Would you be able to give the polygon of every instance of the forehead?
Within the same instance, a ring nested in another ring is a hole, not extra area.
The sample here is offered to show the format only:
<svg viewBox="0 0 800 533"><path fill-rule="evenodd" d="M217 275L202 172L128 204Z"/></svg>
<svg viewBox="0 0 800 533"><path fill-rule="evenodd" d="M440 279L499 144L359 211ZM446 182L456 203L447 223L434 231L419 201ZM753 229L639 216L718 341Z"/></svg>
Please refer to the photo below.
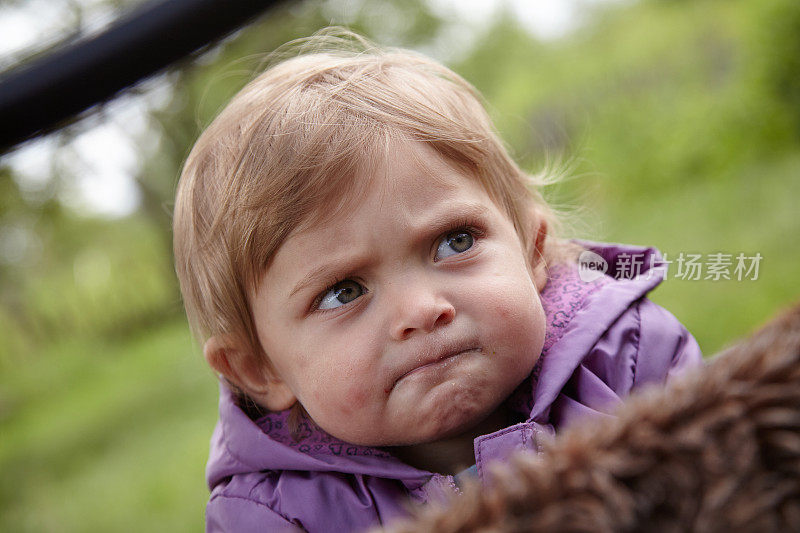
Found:
<svg viewBox="0 0 800 533"><path fill-rule="evenodd" d="M469 191L473 194L484 189L477 177L461 169L424 142L391 139L380 145L376 145L359 155L358 160L349 166L348 176L327 182L325 189L320 191L318 201L298 223L289 235L287 240L297 237L304 237L326 231L331 226L348 221L357 215L360 207L366 204L368 199L379 204L384 209L421 207L430 202L421 201L434 190L439 194L455 194Z"/></svg>
<svg viewBox="0 0 800 533"><path fill-rule="evenodd" d="M383 159L363 166L353 178L352 186L342 192L337 200L321 206L288 236L277 252L273 265L282 263L281 259L323 244L328 251L343 242L353 245L380 236L381 231L407 231L417 227L436 224L441 216L462 213L473 214L488 210L499 211L476 178L467 175L423 143L391 143Z"/></svg>

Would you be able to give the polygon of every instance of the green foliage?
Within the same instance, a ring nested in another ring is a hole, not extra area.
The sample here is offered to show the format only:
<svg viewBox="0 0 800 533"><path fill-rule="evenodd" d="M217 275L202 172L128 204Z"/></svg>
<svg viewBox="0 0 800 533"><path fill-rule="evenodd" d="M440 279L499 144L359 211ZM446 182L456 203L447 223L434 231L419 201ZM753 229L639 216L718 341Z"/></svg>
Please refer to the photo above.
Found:
<svg viewBox="0 0 800 533"><path fill-rule="evenodd" d="M45 342L76 337L115 336L141 331L141 326L151 324L167 316L177 316L181 308L169 254L164 253L159 229L144 217L134 217L111 224L105 221L79 218L62 212L52 220L42 217L31 226L35 229L35 261L6 266L7 277L2 285L2 306L0 310L7 320L0 321L0 333L9 341L0 348L0 370L29 359Z"/></svg>
<svg viewBox="0 0 800 533"><path fill-rule="evenodd" d="M781 107L780 111L785 113L793 120L795 139L800 136L800 4L791 0L771 0L765 4L761 12L756 14L758 24L754 32L757 43L755 50L759 56L753 60L759 61L762 70L764 88L768 97L774 98Z"/></svg>
<svg viewBox="0 0 800 533"><path fill-rule="evenodd" d="M743 2L701 2L685 4L664 3L648 4L608 15L578 38L546 49L530 44L530 37L516 38L516 45L505 41L509 36L521 33L508 18L499 19L489 35L501 37L460 66L500 112L498 127L531 167L554 154L580 157L589 162L578 171L602 169L613 192L631 197L707 179L726 179L730 172L785 147L792 139L787 119L757 80L758 63L748 55L754 44L750 40L751 11L741 9ZM505 49L514 61L487 66ZM783 49L780 43L762 44L777 51Z"/></svg>

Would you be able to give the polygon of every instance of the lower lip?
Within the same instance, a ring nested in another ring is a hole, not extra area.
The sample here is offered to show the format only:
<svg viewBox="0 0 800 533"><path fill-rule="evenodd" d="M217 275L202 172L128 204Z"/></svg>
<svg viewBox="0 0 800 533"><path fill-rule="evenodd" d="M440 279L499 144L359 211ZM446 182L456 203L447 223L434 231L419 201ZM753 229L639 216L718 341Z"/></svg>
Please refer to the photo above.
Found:
<svg viewBox="0 0 800 533"><path fill-rule="evenodd" d="M450 355L438 360L421 366L416 368L402 376L400 379L404 379L422 372L433 369L445 368L451 364L455 358L465 354L477 351L477 348L472 348Z"/></svg>

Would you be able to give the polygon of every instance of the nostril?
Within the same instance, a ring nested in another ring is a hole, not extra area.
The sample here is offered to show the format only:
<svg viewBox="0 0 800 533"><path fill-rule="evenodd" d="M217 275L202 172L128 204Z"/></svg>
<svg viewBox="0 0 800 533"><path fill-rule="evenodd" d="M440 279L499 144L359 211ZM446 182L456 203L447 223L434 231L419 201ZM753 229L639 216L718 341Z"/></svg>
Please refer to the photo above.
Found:
<svg viewBox="0 0 800 533"><path fill-rule="evenodd" d="M444 309L442 309L434 324L434 327L444 326L452 321L455 315L455 310L452 306L448 304Z"/></svg>

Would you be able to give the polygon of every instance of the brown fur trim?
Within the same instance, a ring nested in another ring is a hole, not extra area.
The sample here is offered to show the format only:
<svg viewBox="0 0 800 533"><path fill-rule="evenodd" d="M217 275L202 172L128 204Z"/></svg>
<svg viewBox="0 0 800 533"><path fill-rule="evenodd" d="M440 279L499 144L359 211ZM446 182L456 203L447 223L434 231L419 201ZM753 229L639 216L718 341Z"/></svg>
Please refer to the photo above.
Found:
<svg viewBox="0 0 800 533"><path fill-rule="evenodd" d="M493 467L490 488L473 486L447 504L417 509L413 519L385 530L393 532L623 532L627 531L772 532L800 531L800 304L763 327L750 338L730 348L711 360L707 368L672 382L668 387L651 388L636 394L620 408L618 420L611 424L588 423L564 432L539 456L522 454Z"/></svg>

